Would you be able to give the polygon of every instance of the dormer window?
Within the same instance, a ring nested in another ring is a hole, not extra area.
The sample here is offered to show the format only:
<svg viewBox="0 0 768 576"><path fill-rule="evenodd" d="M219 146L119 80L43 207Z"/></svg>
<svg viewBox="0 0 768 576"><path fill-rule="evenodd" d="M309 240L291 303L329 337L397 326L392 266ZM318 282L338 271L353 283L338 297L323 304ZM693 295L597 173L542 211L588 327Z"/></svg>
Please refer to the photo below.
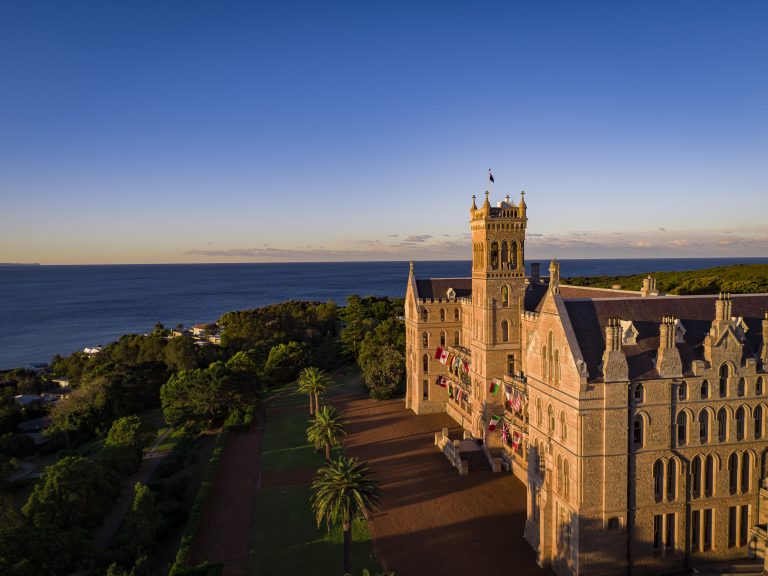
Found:
<svg viewBox="0 0 768 576"><path fill-rule="evenodd" d="M454 289L452 288L448 288L446 293L448 299L455 300L456 298L456 293Z"/></svg>
<svg viewBox="0 0 768 576"><path fill-rule="evenodd" d="M639 333L632 322L628 320L621 320L620 323L622 331L622 341L623 345L633 345L637 344L637 340Z"/></svg>

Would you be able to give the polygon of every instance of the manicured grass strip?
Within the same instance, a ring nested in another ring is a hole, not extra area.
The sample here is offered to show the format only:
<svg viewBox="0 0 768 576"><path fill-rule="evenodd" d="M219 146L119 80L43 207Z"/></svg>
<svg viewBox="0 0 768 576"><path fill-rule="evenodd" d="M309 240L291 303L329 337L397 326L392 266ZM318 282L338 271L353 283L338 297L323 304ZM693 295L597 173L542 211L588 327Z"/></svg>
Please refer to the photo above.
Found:
<svg viewBox="0 0 768 576"><path fill-rule="evenodd" d="M258 492L256 504L255 531L253 543L253 576L294 576L298 574L343 574L342 532L339 526L333 527L329 533L323 523L318 530L310 504L310 489L308 484L294 487L263 489ZM353 526L353 569L357 575L366 567L373 573L381 570L374 555L370 535L365 522L356 521Z"/></svg>
<svg viewBox="0 0 768 576"><path fill-rule="evenodd" d="M286 469L309 468L317 468L325 464L323 453L316 453L313 445L306 442L306 429L308 425L309 415L304 413L296 412L287 413L273 413L268 415L261 456L261 470L266 471Z"/></svg>

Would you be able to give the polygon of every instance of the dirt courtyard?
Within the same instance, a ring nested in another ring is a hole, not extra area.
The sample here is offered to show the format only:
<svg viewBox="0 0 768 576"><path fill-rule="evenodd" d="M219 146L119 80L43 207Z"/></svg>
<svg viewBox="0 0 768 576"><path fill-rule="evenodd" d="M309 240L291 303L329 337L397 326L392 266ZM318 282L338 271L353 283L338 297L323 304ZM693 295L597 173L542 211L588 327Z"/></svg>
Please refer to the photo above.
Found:
<svg viewBox="0 0 768 576"><path fill-rule="evenodd" d="M445 427L451 428L451 437L458 437L459 430L454 421L444 414L418 416L406 409L402 400L378 402L364 398L350 396L336 399L334 403L344 410L349 438L345 444L348 454L368 461L383 486L382 510L372 518L371 525L376 550L388 570L394 570L397 576L439 575L444 576L510 574L518 576L548 574L536 566L533 549L522 538L526 512L526 487L510 473L474 472L462 479L434 445L434 433Z"/></svg>

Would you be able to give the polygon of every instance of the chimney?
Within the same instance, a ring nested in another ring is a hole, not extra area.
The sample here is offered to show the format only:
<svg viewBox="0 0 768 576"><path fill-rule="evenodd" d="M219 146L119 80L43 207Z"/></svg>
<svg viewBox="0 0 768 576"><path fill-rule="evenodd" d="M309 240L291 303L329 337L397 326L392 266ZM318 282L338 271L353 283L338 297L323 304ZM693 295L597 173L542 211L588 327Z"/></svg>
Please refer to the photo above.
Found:
<svg viewBox="0 0 768 576"><path fill-rule="evenodd" d="M656 285L656 279L649 275L647 278L643 279L643 283L641 291L641 297L658 296L658 291Z"/></svg>
<svg viewBox="0 0 768 576"><path fill-rule="evenodd" d="M540 283L540 263L536 262L530 264L531 268L530 279L531 283L536 283L536 284Z"/></svg>
<svg viewBox="0 0 768 576"><path fill-rule="evenodd" d="M677 378L682 377L682 363L679 351L676 345L676 319L673 317L664 317L660 325L659 346L656 367L661 378Z"/></svg>
<svg viewBox="0 0 768 576"><path fill-rule="evenodd" d="M621 322L619 318L609 318L606 325L605 332L605 350L603 356L603 374L605 382L614 382L619 381L624 382L629 380L627 359L623 349Z"/></svg>
<svg viewBox="0 0 768 576"><path fill-rule="evenodd" d="M717 301L716 302L716 312L715 321L730 321L732 316L731 312L732 308L731 296L727 293L720 293Z"/></svg>
<svg viewBox="0 0 768 576"><path fill-rule="evenodd" d="M762 352L761 357L764 371L768 365L768 311L766 311L764 319L762 321Z"/></svg>

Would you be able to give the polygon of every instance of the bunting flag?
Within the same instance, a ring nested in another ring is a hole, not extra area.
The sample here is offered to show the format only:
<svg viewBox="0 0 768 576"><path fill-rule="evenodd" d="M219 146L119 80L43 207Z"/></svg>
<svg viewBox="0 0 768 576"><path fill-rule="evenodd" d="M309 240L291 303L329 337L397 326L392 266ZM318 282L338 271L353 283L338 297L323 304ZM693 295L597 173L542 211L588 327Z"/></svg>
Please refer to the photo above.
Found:
<svg viewBox="0 0 768 576"><path fill-rule="evenodd" d="M466 375L469 371L469 362L467 361L463 361L463 370Z"/></svg>
<svg viewBox="0 0 768 576"><path fill-rule="evenodd" d="M489 421L488 430L489 431L494 431L498 422L501 420L501 416L493 415L492 415Z"/></svg>
<svg viewBox="0 0 768 576"><path fill-rule="evenodd" d="M491 384L489 390L490 394L495 394L499 391L500 385L498 380L494 379Z"/></svg>
<svg viewBox="0 0 768 576"><path fill-rule="evenodd" d="M451 367L455 356L451 353L448 353L445 364L450 368Z"/></svg>
<svg viewBox="0 0 768 576"><path fill-rule="evenodd" d="M444 377L440 377L438 380L438 385L444 388L447 388L449 381L448 379Z"/></svg>
<svg viewBox="0 0 768 576"><path fill-rule="evenodd" d="M513 409L517 412L523 413L522 412L522 395L518 392L516 391L513 398Z"/></svg>
<svg viewBox="0 0 768 576"><path fill-rule="evenodd" d="M447 350L441 349L440 352L440 356L438 359L441 363L445 365L447 361L449 355Z"/></svg>
<svg viewBox="0 0 768 576"><path fill-rule="evenodd" d="M441 360L443 349L442 347L437 347L434 358L436 360Z"/></svg>
<svg viewBox="0 0 768 576"><path fill-rule="evenodd" d="M448 395L450 399L453 399L454 397L453 391L453 387L451 384L448 388Z"/></svg>
<svg viewBox="0 0 768 576"><path fill-rule="evenodd" d="M515 450L519 449L518 448L520 443L521 437L519 432L515 431L514 433L513 431L512 448Z"/></svg>
<svg viewBox="0 0 768 576"><path fill-rule="evenodd" d="M512 388L509 384L505 384L504 387L505 405L512 406Z"/></svg>
<svg viewBox="0 0 768 576"><path fill-rule="evenodd" d="M508 429L507 425L504 421L502 424L502 428L501 437L503 443L507 443L508 439Z"/></svg>

